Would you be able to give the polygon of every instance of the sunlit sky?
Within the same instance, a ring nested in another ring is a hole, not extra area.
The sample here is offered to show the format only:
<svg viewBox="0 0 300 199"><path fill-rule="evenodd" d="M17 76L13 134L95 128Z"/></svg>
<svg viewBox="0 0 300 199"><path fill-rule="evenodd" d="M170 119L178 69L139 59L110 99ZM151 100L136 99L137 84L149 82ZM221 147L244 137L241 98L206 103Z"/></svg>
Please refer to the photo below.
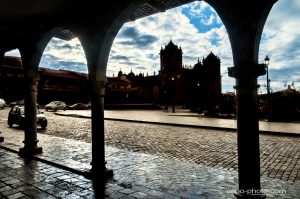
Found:
<svg viewBox="0 0 300 199"><path fill-rule="evenodd" d="M111 49L107 70L107 76L112 76L117 74L120 69L125 73L129 73L132 70L135 74L142 73L151 75L158 74L160 67L159 50L163 47L171 40L183 49L183 64L192 66L197 62L198 58L202 59L212 52L221 58L222 91L224 93L232 90L236 82L233 78L228 77L227 68L233 66L231 47L225 27L215 11L209 4L201 1L197 1L186 5L134 21L126 23L119 32L115 40ZM284 89L286 85L290 85L294 82L294 86L298 91L300 88L300 0L279 0L273 7L265 25L260 45L259 58L259 62L263 63L266 55L270 56L269 74L271 81L271 90L275 91ZM62 69L83 72L87 72L86 59L81 45L77 38L67 42L54 37L48 45L41 60L40 66L55 69ZM259 92L266 93L266 75L258 78L258 81L261 86ZM5 55L18 55L17 51L11 51Z"/></svg>

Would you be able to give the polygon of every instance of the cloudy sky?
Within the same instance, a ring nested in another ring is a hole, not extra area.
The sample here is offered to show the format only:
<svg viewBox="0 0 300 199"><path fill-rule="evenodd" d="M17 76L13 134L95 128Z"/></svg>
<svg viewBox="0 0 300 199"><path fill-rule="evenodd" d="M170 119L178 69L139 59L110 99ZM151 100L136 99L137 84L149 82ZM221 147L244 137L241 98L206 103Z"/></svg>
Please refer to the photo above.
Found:
<svg viewBox="0 0 300 199"><path fill-rule="evenodd" d="M183 49L183 64L192 66L197 62L198 58L206 57L210 51L219 56L221 60L222 82L222 92L233 91L235 80L227 76L227 68L233 66L231 48L226 30L222 22L213 8L206 3L201 1L196 2L158 14L126 23L119 32L113 44L110 54L107 71L107 76L116 75L120 69L125 73L129 73L132 70L135 74L142 73L152 75L159 72L160 65L159 52L161 47L163 47L171 40ZM300 88L300 0L279 0L272 9L267 21L263 32L259 55L259 60L262 64L266 54L270 57L269 73L271 81L271 88L273 91L285 89L285 85L290 85L294 82L294 86L298 91ZM53 38L45 50L40 66L56 69L63 69L81 72L87 72L87 68L84 53L80 44L76 38L68 42ZM258 79L261 86L259 92L266 93L266 77L264 76ZM16 54L16 52L11 52L7 54Z"/></svg>

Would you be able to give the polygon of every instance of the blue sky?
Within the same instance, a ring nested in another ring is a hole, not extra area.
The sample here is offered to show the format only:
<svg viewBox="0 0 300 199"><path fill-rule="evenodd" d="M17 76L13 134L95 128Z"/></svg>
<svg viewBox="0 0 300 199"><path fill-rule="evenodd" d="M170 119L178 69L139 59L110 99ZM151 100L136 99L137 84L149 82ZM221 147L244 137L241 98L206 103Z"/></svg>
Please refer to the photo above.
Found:
<svg viewBox="0 0 300 199"><path fill-rule="evenodd" d="M160 48L165 46L171 40L183 49L183 64L192 66L197 62L198 58L206 57L211 51L221 58L222 92L232 91L235 84L235 80L227 76L227 68L233 66L231 48L226 30L221 20L213 8L208 4L202 1L197 1L180 7L127 23L122 27L114 41L110 54L107 71L107 76L116 75L120 68L124 73L128 73L132 70L135 73L142 73L151 75L155 72L157 74L159 70L160 64L159 54ZM285 89L284 85L292 84L293 81L296 89L300 90L300 0L279 0L273 7L265 25L260 46L259 57L259 62L263 63L266 54L270 57L269 73L271 81L271 89L274 91ZM81 72L87 72L86 60L81 46L78 40L74 39L68 42L53 38L45 50L40 66L56 69L63 69ZM266 76L259 77L258 81L261 86L259 92L266 93ZM6 55L15 55L17 52L11 52Z"/></svg>

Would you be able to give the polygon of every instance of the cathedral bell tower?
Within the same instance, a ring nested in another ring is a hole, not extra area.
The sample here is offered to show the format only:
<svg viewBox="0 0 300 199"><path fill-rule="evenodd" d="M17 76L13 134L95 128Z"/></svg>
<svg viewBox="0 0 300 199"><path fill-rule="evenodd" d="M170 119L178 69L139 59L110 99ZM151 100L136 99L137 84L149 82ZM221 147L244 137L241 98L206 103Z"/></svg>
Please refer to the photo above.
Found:
<svg viewBox="0 0 300 199"><path fill-rule="evenodd" d="M182 78L182 49L176 45L170 39L170 42L164 47L166 48L161 48L160 53L160 60L161 64L159 74L161 81L161 95L162 103L168 104L171 105L179 104L183 103L184 99L184 93L183 95L184 90Z"/></svg>

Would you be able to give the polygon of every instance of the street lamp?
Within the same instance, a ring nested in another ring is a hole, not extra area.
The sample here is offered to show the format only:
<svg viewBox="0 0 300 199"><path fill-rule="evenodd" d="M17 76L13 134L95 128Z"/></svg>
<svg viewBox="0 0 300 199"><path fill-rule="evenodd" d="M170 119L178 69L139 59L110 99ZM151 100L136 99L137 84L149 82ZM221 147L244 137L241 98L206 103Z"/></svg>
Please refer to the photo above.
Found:
<svg viewBox="0 0 300 199"><path fill-rule="evenodd" d="M175 100L175 79L172 75L171 79L172 83L172 113L175 113L175 104L174 106Z"/></svg>
<svg viewBox="0 0 300 199"><path fill-rule="evenodd" d="M270 115L270 82L268 70L269 66L270 58L269 59L268 55L266 55L265 59L264 59L266 67L267 83L267 112L266 121L269 121L270 117L269 119Z"/></svg>

